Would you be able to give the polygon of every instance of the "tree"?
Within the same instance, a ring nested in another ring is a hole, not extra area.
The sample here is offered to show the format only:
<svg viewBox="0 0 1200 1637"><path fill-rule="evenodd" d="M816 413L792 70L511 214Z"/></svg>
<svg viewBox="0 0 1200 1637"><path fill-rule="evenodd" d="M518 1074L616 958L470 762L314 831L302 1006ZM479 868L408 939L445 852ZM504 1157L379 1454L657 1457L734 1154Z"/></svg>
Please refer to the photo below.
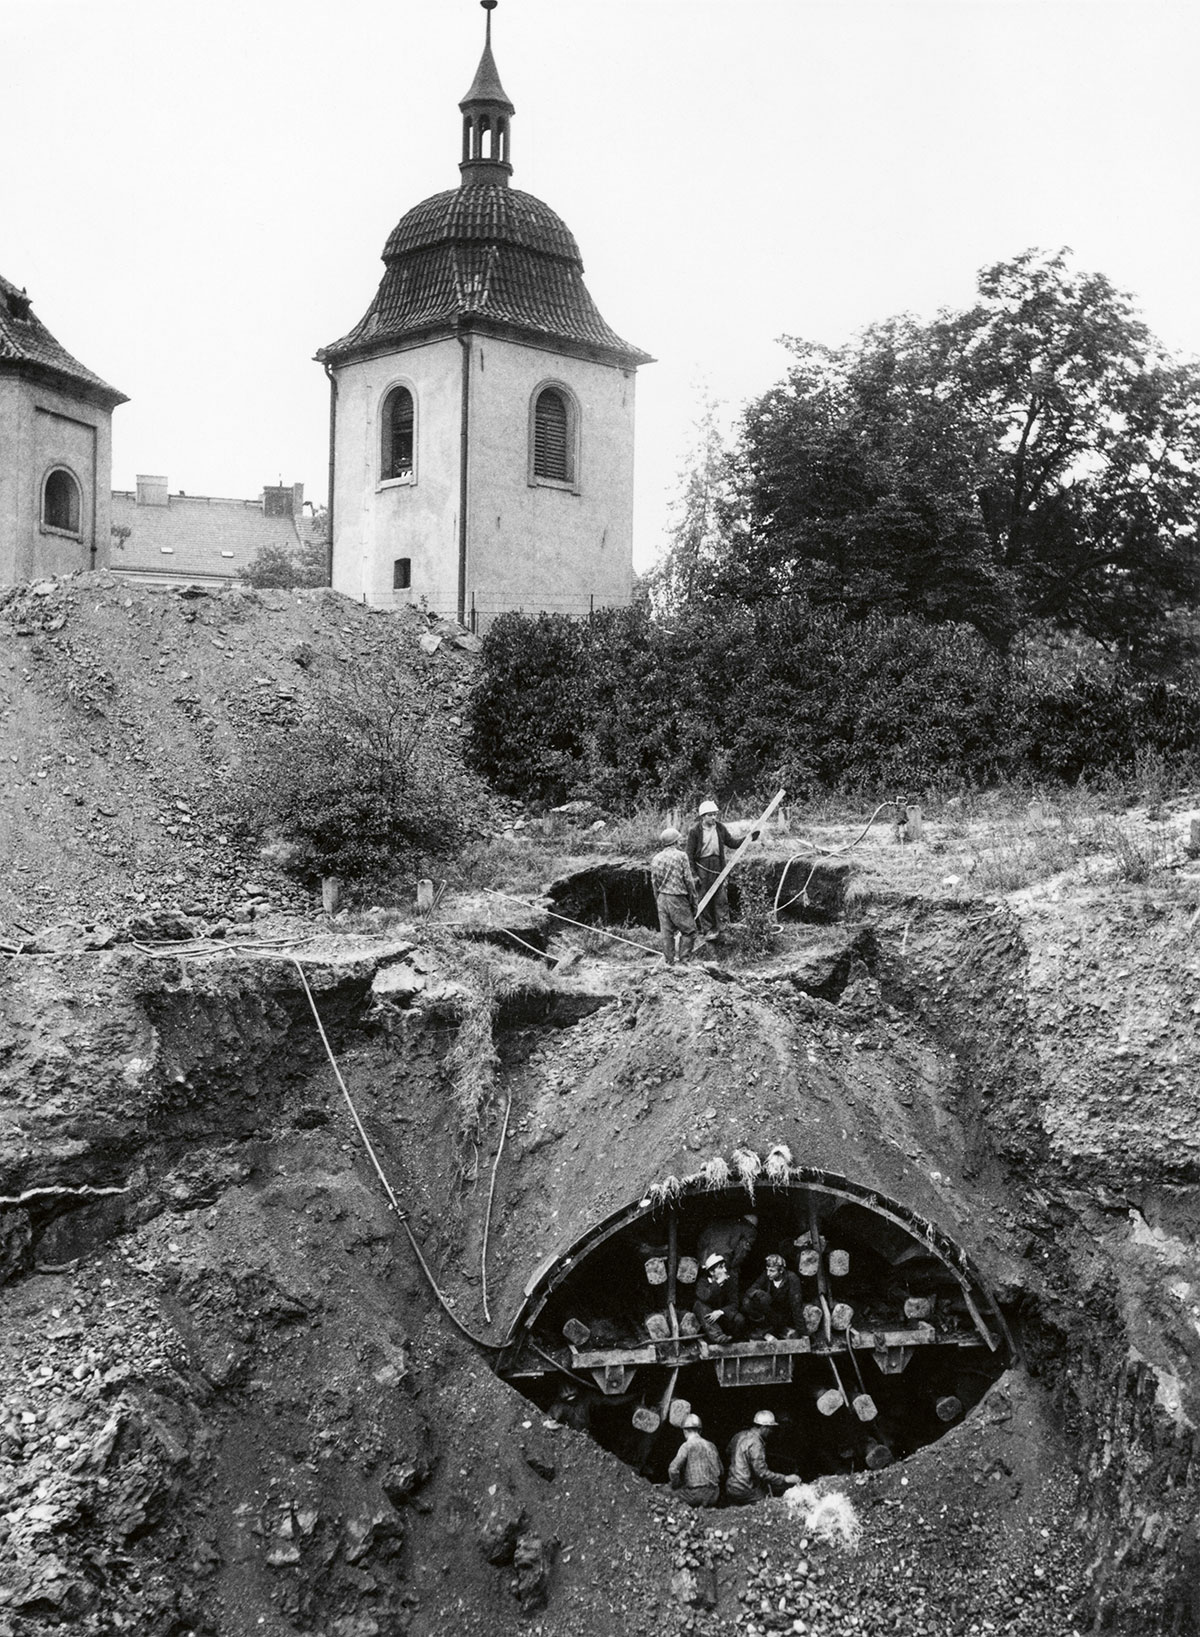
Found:
<svg viewBox="0 0 1200 1637"><path fill-rule="evenodd" d="M936 621L969 621L1003 651L1018 632L1042 622L1077 631L1136 657L1162 652L1174 629L1165 616L1200 597L1195 518L1200 500L1200 374L1195 365L1170 357L1107 278L1071 271L1067 254L1030 252L981 273L974 307L923 324L904 316L873 327L841 350L790 340L795 361L786 379L748 408L742 429L738 468L748 508L750 536L720 577L727 589L746 599L798 593L844 606L850 614L911 612Z"/></svg>
<svg viewBox="0 0 1200 1637"><path fill-rule="evenodd" d="M317 508L311 525L305 527L303 537L294 549L275 544L260 547L240 576L245 583L257 589L275 588L280 589L323 586L329 583L328 567L327 516L324 508Z"/></svg>
<svg viewBox="0 0 1200 1637"><path fill-rule="evenodd" d="M737 496L731 481L730 458L719 426L719 405L709 397L693 430L693 439L680 480L680 490L673 507L671 543L665 556L644 578L643 585L653 611L661 616L678 613L712 591L721 567L731 551L738 524Z"/></svg>

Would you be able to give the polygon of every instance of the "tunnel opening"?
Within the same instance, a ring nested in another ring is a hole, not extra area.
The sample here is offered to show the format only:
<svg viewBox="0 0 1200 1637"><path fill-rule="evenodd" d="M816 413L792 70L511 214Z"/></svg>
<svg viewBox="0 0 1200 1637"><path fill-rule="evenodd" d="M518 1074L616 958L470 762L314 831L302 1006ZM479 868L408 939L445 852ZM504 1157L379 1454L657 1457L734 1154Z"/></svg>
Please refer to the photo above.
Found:
<svg viewBox="0 0 1200 1637"><path fill-rule="evenodd" d="M822 1475L881 1469L931 1443L963 1420L1011 1364L1014 1351L1002 1316L962 1249L906 1208L843 1178L798 1169L784 1182L759 1187L683 1185L673 1198L648 1197L598 1225L575 1246L537 1271L497 1369L545 1413L588 1434L652 1483L665 1483L686 1414L697 1414L723 1459L731 1438L765 1409L777 1419L766 1450L772 1470L810 1481ZM714 1290L705 1263L723 1253L732 1279Z"/></svg>
<svg viewBox="0 0 1200 1637"><path fill-rule="evenodd" d="M778 899L780 920L828 925L843 918L851 866L843 862L802 860L790 861L750 858L741 863L729 876L727 886L730 914L735 922L742 916L747 891L766 894L772 904ZM550 882L546 895L555 912L592 925L637 925L658 929L658 915L648 865L612 858Z"/></svg>

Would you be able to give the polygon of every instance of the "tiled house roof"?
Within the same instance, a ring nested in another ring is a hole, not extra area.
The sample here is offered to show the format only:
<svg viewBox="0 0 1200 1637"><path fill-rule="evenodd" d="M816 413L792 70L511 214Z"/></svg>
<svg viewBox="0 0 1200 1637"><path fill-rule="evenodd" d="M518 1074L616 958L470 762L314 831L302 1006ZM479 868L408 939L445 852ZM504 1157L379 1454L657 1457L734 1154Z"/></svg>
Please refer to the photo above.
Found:
<svg viewBox="0 0 1200 1637"><path fill-rule="evenodd" d="M559 216L534 196L494 183L463 187L428 198L409 212L391 233L384 250L385 274L370 308L352 332L318 352L320 361L336 363L386 348L390 344L469 321L515 329L540 341L565 343L619 363L635 365L651 361L649 355L625 342L605 323L584 284L582 260L575 239Z"/></svg>
<svg viewBox="0 0 1200 1637"><path fill-rule="evenodd" d="M9 369L37 374L69 383L76 392L82 392L111 410L128 398L84 366L63 348L33 313L27 295L0 275L0 372Z"/></svg>
<svg viewBox="0 0 1200 1637"><path fill-rule="evenodd" d="M277 545L294 552L301 540L292 516L265 516L262 501L170 494L167 504L139 505L134 491L114 491L112 497L112 523L114 532L129 527L130 533L119 546L115 534L109 565L117 573L170 582L181 578L202 581L228 580L239 575L262 548Z"/></svg>

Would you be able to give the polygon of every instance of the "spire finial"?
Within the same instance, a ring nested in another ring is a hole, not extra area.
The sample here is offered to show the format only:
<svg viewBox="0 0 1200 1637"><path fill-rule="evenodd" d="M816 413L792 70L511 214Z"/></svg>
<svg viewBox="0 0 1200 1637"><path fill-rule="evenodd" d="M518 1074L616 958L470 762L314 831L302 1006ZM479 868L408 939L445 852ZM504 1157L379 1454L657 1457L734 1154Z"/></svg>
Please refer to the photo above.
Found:
<svg viewBox="0 0 1200 1637"><path fill-rule="evenodd" d="M464 185L507 186L512 167L509 154L510 122L514 109L500 81L491 47L491 22L498 0L479 0L487 18L485 45L471 88L459 105L464 117L462 162L460 168Z"/></svg>

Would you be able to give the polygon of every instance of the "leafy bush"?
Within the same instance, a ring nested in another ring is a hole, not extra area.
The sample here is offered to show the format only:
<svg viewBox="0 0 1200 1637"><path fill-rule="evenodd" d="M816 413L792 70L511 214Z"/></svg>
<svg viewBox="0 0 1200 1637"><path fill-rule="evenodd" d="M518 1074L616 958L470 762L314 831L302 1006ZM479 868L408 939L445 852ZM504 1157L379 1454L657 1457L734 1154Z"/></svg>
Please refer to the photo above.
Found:
<svg viewBox="0 0 1200 1637"><path fill-rule="evenodd" d="M655 620L644 607L604 611L585 623L558 616L505 615L485 638L468 755L502 790L532 800L585 794L614 810L684 803L705 792L749 800L781 786L811 801L826 792L876 796L978 788L1003 779L1059 784L1156 768L1155 787L1200 765L1200 702L1193 694L1121 668L1052 674L1005 659L970 627L873 615L851 621L842 611L794 598L756 605L706 600L667 620Z"/></svg>
<svg viewBox="0 0 1200 1637"><path fill-rule="evenodd" d="M320 539L308 539L293 552L278 544L260 547L240 575L243 582L257 589L288 589L323 586L329 584L327 545Z"/></svg>
<svg viewBox="0 0 1200 1637"><path fill-rule="evenodd" d="M296 868L311 875L337 875L356 882L379 878L415 853L445 851L458 838L460 809L452 765L439 746L436 710L421 699L398 663L381 655L350 668L344 676L318 682L305 715L266 746L258 764L250 773L249 802L253 826L289 843Z"/></svg>

